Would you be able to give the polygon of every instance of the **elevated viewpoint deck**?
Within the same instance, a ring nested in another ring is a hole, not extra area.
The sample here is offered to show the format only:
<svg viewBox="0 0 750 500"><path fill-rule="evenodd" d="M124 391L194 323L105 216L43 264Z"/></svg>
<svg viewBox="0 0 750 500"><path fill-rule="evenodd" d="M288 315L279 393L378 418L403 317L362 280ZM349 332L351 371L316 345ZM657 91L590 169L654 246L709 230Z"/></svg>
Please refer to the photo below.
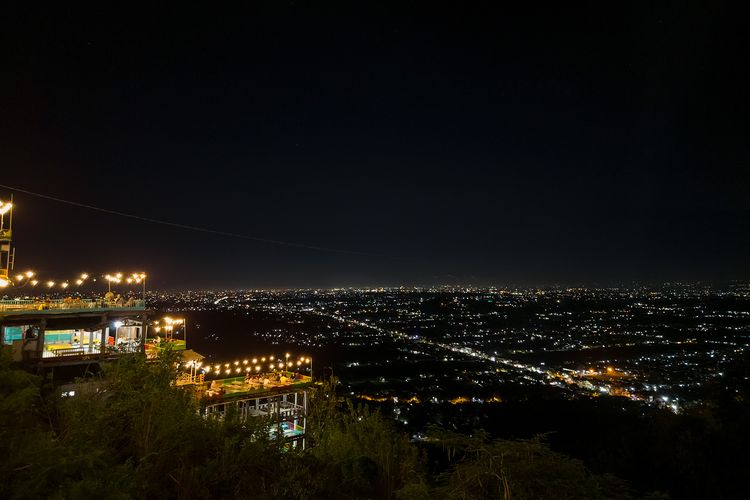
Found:
<svg viewBox="0 0 750 500"><path fill-rule="evenodd" d="M237 377L221 379L216 379L210 382L206 382L199 387L199 390L206 393L222 402L230 402L240 399L281 394L307 388L312 382L311 377L299 374L295 374L297 378L291 378L286 381L270 381L266 383L247 381L245 377Z"/></svg>
<svg viewBox="0 0 750 500"><path fill-rule="evenodd" d="M201 411L206 417L223 418L228 411L234 411L241 419L254 418L265 418L271 421L271 435L277 435L288 441L293 446L305 447L305 438L308 409L308 389L312 383L311 377L295 373L288 373L280 378L277 374L261 374L253 378L239 377L217 379L207 382L196 384L196 394L202 397L202 406Z"/></svg>
<svg viewBox="0 0 750 500"><path fill-rule="evenodd" d="M35 316L42 315L77 314L86 313L99 315L106 312L135 310L140 311L145 310L145 300L131 300L119 303L93 299L52 299L48 300L38 299L8 299L0 301L0 321L8 317L31 314Z"/></svg>
<svg viewBox="0 0 750 500"><path fill-rule="evenodd" d="M68 298L64 299L22 299L0 300L0 344L12 348L14 361L51 366L58 364L70 364L114 357L120 354L142 350L147 314L144 300L132 300L116 302L99 299Z"/></svg>

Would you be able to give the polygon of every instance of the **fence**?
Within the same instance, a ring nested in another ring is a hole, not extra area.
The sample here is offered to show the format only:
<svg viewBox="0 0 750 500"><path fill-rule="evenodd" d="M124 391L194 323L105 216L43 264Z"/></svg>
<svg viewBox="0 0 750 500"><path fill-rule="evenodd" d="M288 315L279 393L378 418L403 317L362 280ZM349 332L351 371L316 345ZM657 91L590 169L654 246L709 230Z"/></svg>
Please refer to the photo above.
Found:
<svg viewBox="0 0 750 500"><path fill-rule="evenodd" d="M145 300L130 300L122 302L107 301L103 299L78 299L12 299L0 300L0 312L46 311L49 310L69 310L73 311L77 310L106 309L141 309L145 308Z"/></svg>

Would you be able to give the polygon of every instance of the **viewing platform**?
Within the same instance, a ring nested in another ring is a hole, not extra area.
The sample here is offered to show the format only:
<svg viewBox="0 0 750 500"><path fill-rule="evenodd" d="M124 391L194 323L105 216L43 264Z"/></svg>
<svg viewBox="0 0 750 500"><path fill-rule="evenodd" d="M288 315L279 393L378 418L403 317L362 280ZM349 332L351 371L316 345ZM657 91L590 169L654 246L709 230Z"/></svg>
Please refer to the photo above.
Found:
<svg viewBox="0 0 750 500"><path fill-rule="evenodd" d="M272 422L270 430L272 436L277 435L290 442L293 447L301 446L304 450L308 411L308 389L312 382L312 378L298 373L267 373L249 377L234 377L196 384L196 393L202 400L201 413L207 417L223 418L228 411L233 411L243 420L249 418L266 418Z"/></svg>
<svg viewBox="0 0 750 500"><path fill-rule="evenodd" d="M309 375L293 374L289 377L262 374L249 380L245 377L235 377L223 379L216 379L199 385L198 389L205 393L206 397L225 402L262 395L273 395L307 387L313 381Z"/></svg>
<svg viewBox="0 0 750 500"><path fill-rule="evenodd" d="M31 313L36 314L66 314L84 312L94 312L99 313L108 311L125 310L145 310L145 301L140 299L120 302L109 302L102 299L83 299L76 299L9 299L0 300L0 317L14 315Z"/></svg>
<svg viewBox="0 0 750 500"><path fill-rule="evenodd" d="M63 298L21 298L0 300L0 343L12 349L14 362L50 366L75 364L114 358L122 354L143 351L147 314L145 300L135 298L112 300L104 298L87 298L78 296Z"/></svg>
<svg viewBox="0 0 750 500"><path fill-rule="evenodd" d="M181 371L176 384L192 391L199 402L201 414L207 417L224 419L228 414L234 414L242 420L259 417L267 419L271 423L270 430L272 435L281 437L293 446L305 447L305 436L308 412L308 390L313 383L312 372L312 358L304 355L295 360L289 353L283 356L269 355L223 363L209 363L202 356L194 354L183 358L179 366ZM308 376L301 371L310 371Z"/></svg>

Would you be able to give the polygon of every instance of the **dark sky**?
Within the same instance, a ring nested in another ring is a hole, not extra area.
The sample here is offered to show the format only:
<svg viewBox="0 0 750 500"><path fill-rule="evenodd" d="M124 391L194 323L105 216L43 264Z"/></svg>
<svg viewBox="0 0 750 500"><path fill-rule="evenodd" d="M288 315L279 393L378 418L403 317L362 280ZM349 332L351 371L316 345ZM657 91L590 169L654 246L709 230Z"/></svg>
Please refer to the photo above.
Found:
<svg viewBox="0 0 750 500"><path fill-rule="evenodd" d="M551 10L519 11L462 1L442 10L401 1L374 7L362 2L328 3L325 8L275 1L244 11L180 5L169 11L114 11L105 1L99 11L43 10L3 13L0 91L0 183L96 206L164 220L279 240L374 254L370 256L280 246L138 222L16 193L17 265L60 278L81 271L147 270L157 287L269 287L465 283L481 284L592 283L635 280L750 279L750 189L746 18L719 3L626 2L559 7Z"/></svg>

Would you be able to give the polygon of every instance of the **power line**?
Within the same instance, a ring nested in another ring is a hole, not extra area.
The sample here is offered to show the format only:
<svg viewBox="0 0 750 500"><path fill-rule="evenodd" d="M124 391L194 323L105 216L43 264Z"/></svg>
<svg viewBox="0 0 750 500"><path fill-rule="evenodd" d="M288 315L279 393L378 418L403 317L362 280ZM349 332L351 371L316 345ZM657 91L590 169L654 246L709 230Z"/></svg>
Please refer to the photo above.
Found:
<svg viewBox="0 0 750 500"><path fill-rule="evenodd" d="M168 226L176 228L254 241L269 244L306 249L324 252L354 255L373 257L383 257L382 255L364 252L345 250L271 239L224 231L217 230L156 219L127 213L67 200L6 185L0 184L0 187L13 191L57 202L100 212L150 223Z"/></svg>

